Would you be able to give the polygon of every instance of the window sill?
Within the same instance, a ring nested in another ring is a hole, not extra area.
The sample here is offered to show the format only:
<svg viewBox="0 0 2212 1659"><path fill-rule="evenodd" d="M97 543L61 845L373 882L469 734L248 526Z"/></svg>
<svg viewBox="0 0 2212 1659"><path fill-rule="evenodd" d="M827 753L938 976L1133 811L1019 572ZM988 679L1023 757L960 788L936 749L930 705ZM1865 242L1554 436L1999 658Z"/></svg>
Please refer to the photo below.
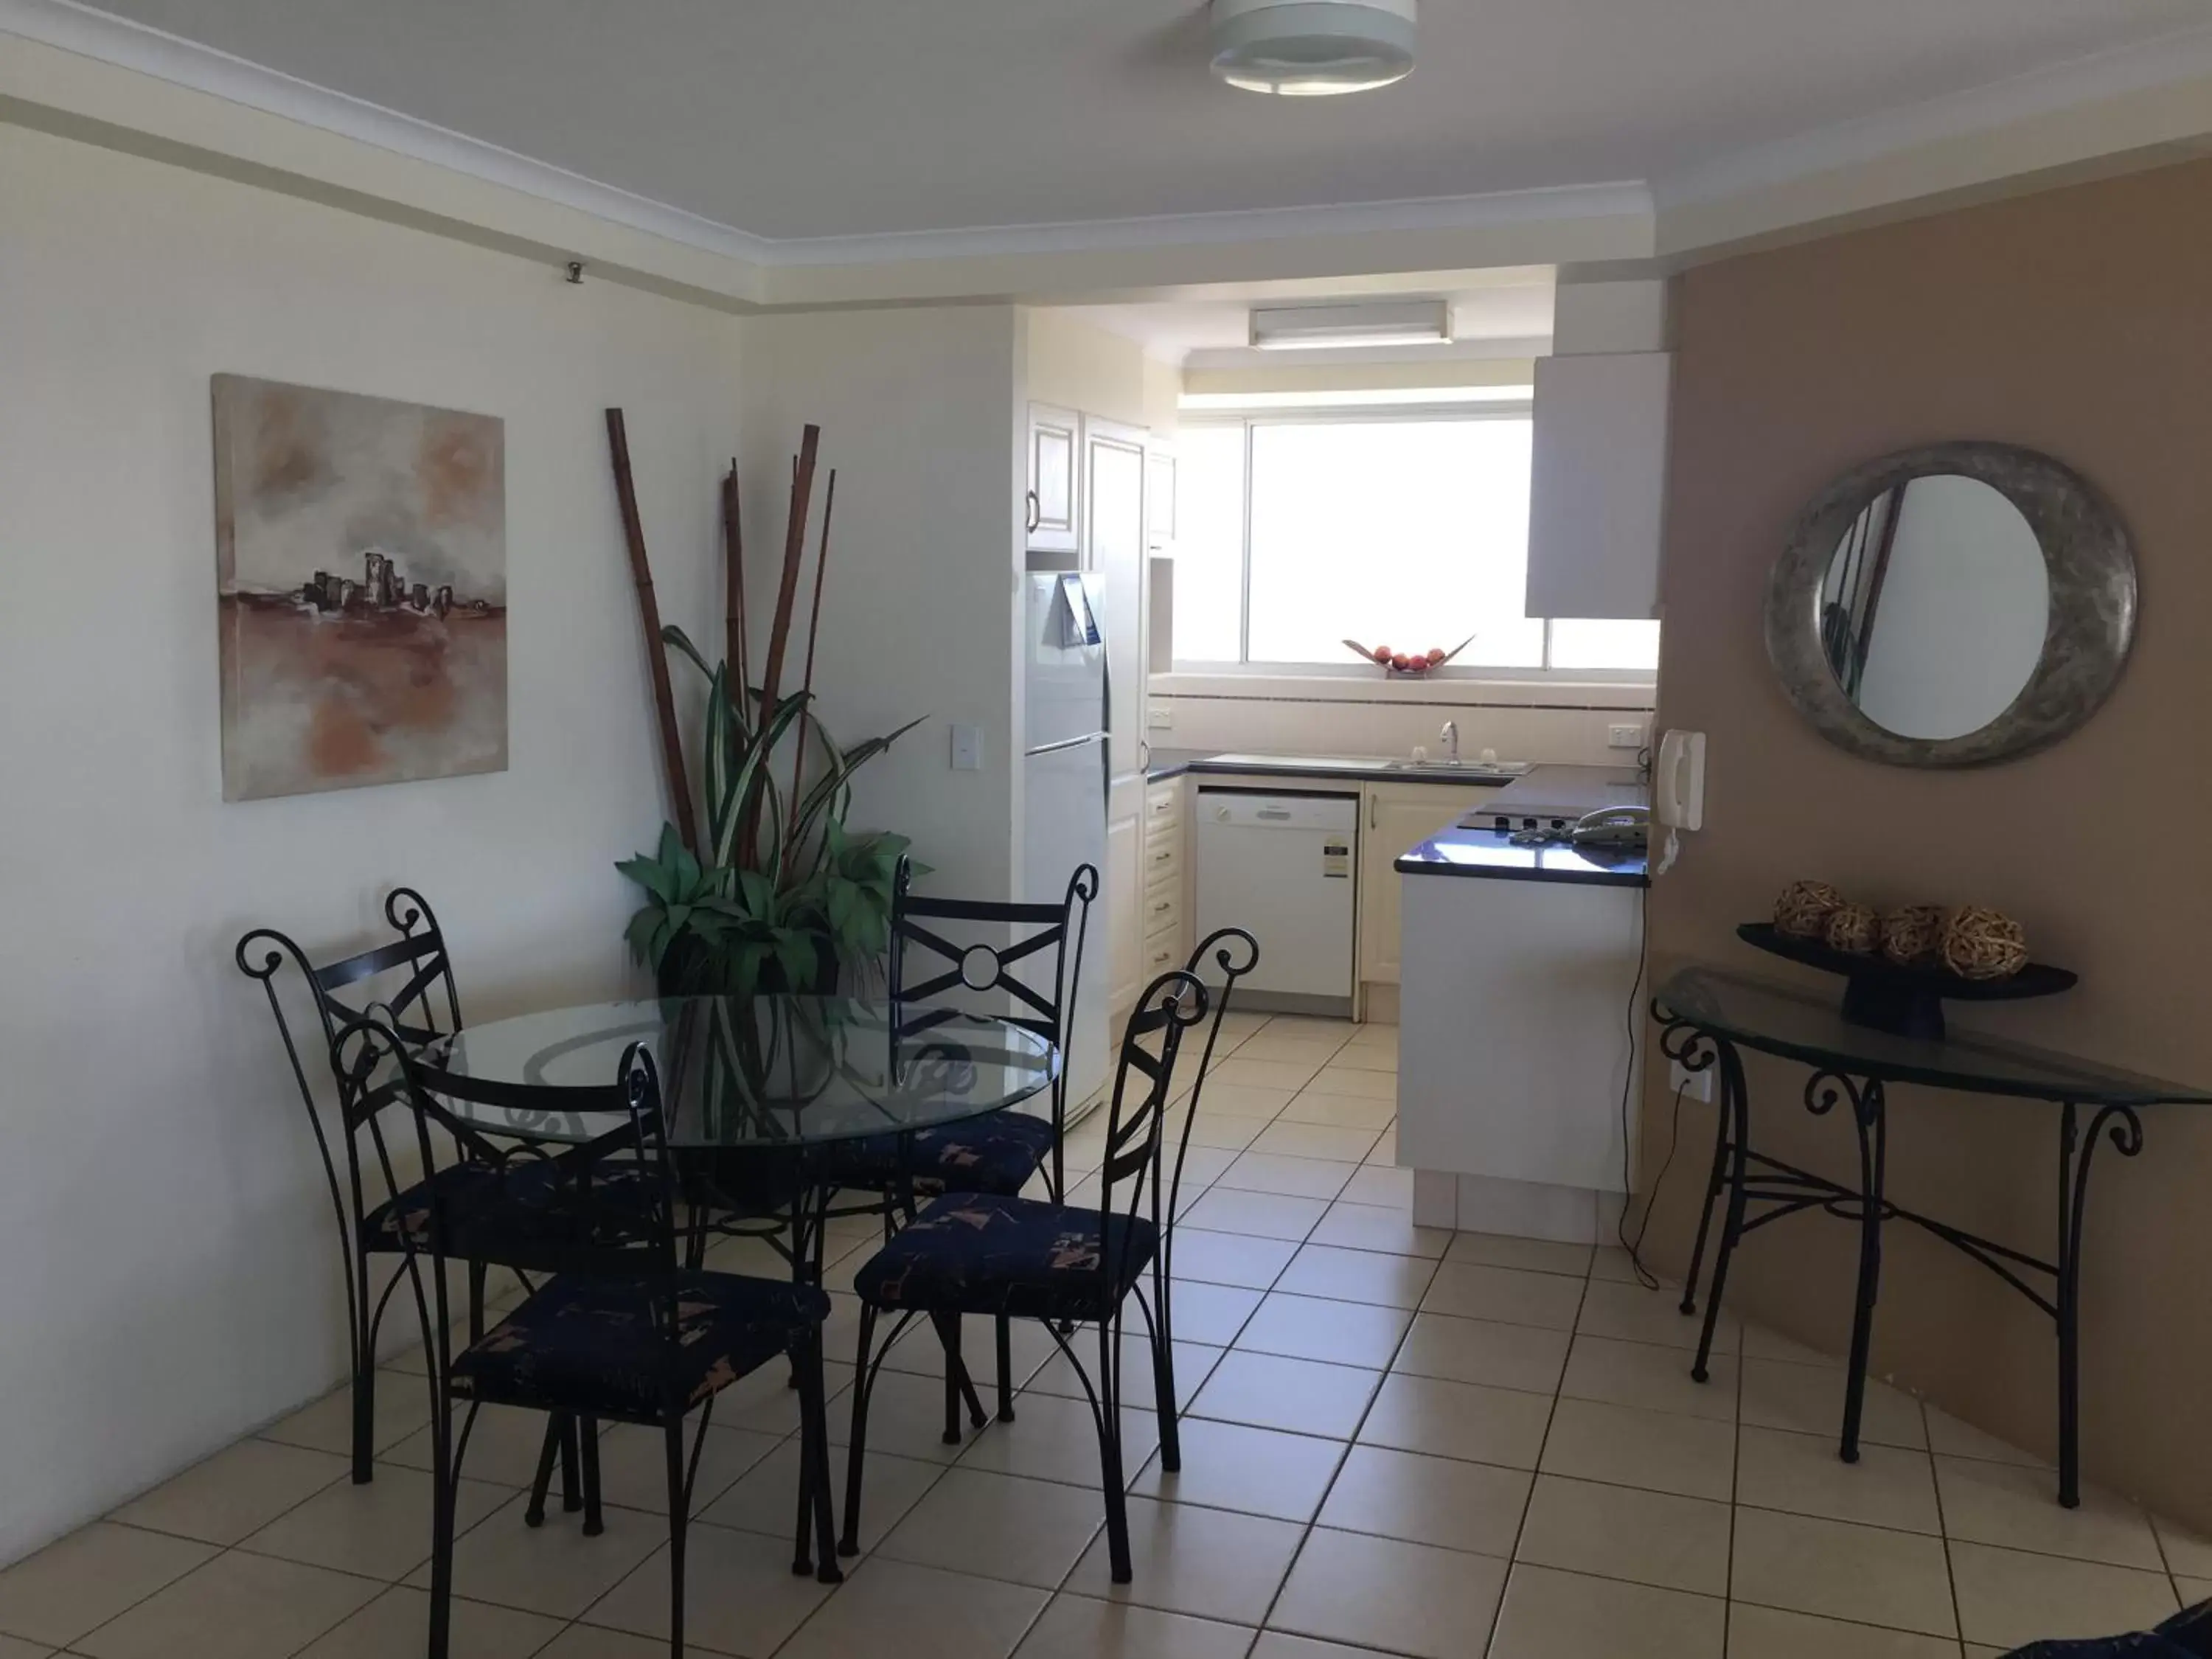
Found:
<svg viewBox="0 0 2212 1659"><path fill-rule="evenodd" d="M1302 673L1170 672L1152 673L1147 683L1151 696L1228 701L1344 702L1419 705L1603 708L1650 711L1656 704L1656 681L1651 674L1616 671L1532 671L1522 676L1446 672L1416 679L1389 678L1359 670L1355 664L1347 672Z"/></svg>

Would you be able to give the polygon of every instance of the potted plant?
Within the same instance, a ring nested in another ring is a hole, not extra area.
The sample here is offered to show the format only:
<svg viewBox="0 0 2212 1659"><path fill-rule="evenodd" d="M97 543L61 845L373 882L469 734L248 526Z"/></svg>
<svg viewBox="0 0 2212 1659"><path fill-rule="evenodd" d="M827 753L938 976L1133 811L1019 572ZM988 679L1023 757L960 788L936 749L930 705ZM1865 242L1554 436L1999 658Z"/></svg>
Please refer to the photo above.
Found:
<svg viewBox="0 0 2212 1659"><path fill-rule="evenodd" d="M639 533L618 411L609 411L617 482L653 659L656 698L678 817L664 824L657 849L617 865L646 894L625 934L635 954L653 970L662 994L748 994L759 989L830 993L844 972L865 972L882 957L889 941L893 877L909 840L886 831L854 831L848 825L853 775L921 720L844 749L815 715L812 678L836 475L830 476L800 689L785 695L780 689L801 566L818 429L808 426L794 476L782 578L761 684L751 684L746 660L742 556L734 462L722 489L729 590L728 656L712 665L679 627L659 627ZM704 838L694 835L663 653L672 647L708 680L703 738Z"/></svg>

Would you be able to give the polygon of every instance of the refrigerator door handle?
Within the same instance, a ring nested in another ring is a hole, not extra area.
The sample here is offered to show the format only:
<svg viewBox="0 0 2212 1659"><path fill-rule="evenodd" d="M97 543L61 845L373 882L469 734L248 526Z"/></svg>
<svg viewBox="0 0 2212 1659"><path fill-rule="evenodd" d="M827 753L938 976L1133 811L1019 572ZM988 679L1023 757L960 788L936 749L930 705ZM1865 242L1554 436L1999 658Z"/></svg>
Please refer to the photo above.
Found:
<svg viewBox="0 0 2212 1659"><path fill-rule="evenodd" d="M1101 739L1102 734L1094 732L1039 746L1024 751L1030 755L1043 755L1071 750Z"/></svg>

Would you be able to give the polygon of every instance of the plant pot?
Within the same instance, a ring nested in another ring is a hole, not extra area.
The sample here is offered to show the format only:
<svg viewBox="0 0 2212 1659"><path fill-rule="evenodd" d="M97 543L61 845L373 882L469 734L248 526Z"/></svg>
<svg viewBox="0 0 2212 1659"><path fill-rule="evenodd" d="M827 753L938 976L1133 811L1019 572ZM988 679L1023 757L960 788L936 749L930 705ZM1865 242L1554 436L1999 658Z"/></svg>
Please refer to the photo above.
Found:
<svg viewBox="0 0 2212 1659"><path fill-rule="evenodd" d="M657 977L657 994L663 997L736 994L738 988L729 982L721 965L695 934L685 933L674 940L663 958ZM828 996L836 994L841 966L824 939L817 951L817 971L810 982L795 986L787 980L781 963L771 957L761 963L752 990L757 994Z"/></svg>

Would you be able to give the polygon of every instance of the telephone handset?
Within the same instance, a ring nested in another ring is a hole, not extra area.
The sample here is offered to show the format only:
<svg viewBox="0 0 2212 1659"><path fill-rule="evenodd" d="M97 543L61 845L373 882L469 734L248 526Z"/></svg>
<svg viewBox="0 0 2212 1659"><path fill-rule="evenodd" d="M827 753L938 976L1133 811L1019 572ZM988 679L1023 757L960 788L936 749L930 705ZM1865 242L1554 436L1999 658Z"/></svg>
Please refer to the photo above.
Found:
<svg viewBox="0 0 2212 1659"><path fill-rule="evenodd" d="M1660 824L1693 831L1702 828L1706 737L1703 732L1670 730L1661 739L1652 780L1653 813Z"/></svg>

